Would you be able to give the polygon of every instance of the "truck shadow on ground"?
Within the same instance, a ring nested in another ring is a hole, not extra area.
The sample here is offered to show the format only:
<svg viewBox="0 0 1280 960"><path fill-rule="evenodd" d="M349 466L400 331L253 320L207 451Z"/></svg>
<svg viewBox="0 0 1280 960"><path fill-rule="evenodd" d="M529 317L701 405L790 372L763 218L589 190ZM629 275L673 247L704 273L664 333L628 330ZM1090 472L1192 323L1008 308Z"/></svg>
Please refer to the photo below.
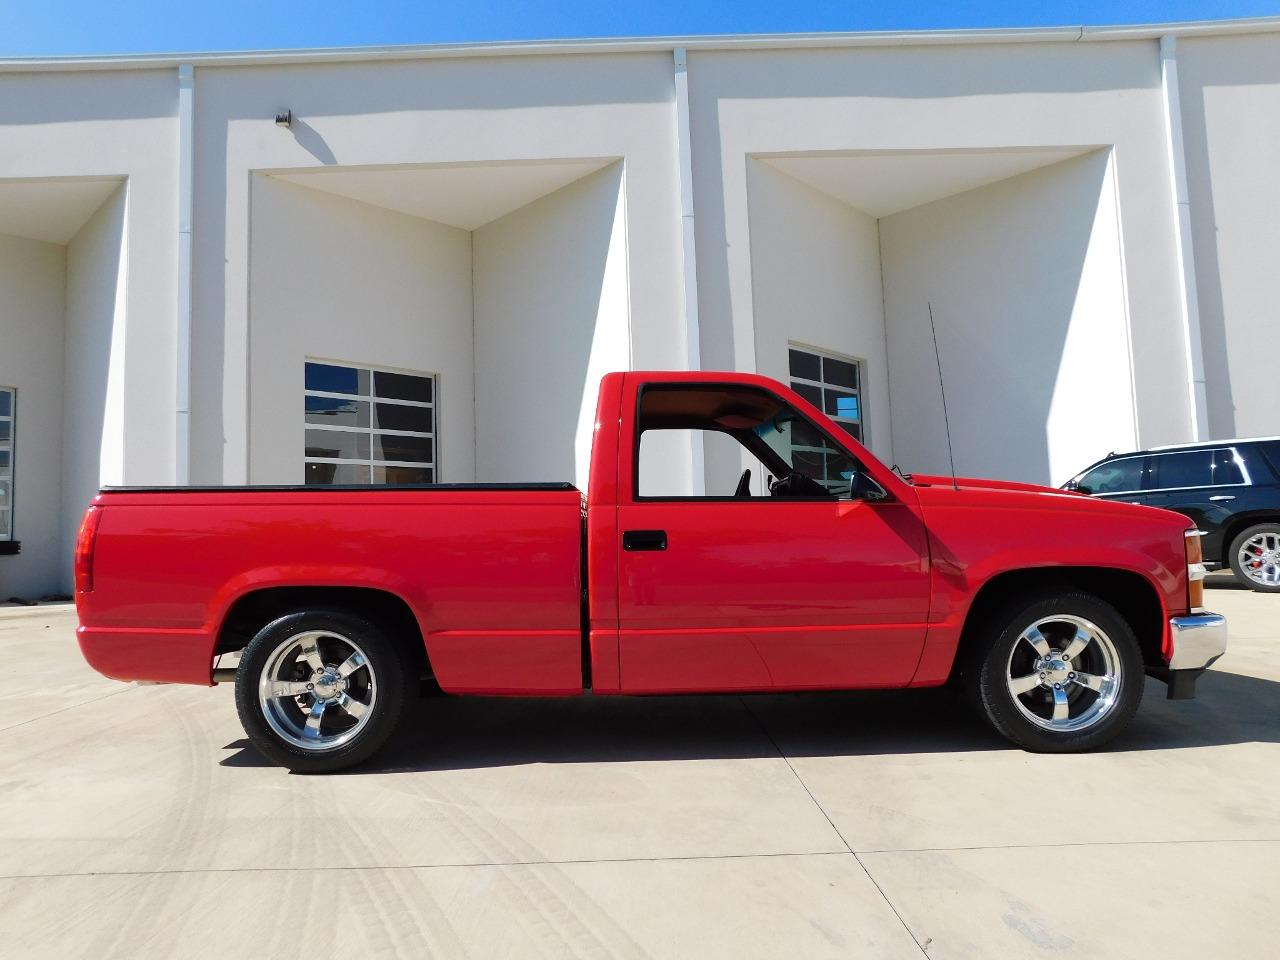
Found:
<svg viewBox="0 0 1280 960"><path fill-rule="evenodd" d="M550 699L518 699L435 696L409 703L398 734L373 761L351 771L351 775L515 766L528 764L626 762L666 760L820 757L1017 750L985 726L960 695L947 690L928 690L736 696L646 697L593 697ZM1149 679L1143 704L1129 729L1105 749L1113 753L1280 741L1280 683L1212 670L1201 679L1197 701L1168 702L1163 684ZM235 752L221 761L226 766L269 765L245 739L226 745Z"/></svg>

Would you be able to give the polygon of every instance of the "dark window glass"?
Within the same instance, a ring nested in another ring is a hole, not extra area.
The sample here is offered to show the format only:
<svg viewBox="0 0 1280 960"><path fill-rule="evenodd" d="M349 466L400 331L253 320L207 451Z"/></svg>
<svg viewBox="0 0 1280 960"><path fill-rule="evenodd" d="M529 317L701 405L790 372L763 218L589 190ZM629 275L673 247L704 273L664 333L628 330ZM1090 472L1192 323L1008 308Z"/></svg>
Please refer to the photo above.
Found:
<svg viewBox="0 0 1280 960"><path fill-rule="evenodd" d="M7 450L0 450L0 472L2 472L8 468L10 463L10 452Z"/></svg>
<svg viewBox="0 0 1280 960"><path fill-rule="evenodd" d="M824 357L822 361L823 371L823 381L828 384L854 389L858 389L858 373L856 365L847 361Z"/></svg>
<svg viewBox="0 0 1280 960"><path fill-rule="evenodd" d="M794 349L789 349L789 371L791 376L816 381L821 381L821 362L818 356Z"/></svg>
<svg viewBox="0 0 1280 960"><path fill-rule="evenodd" d="M369 427L369 403L365 401L327 397L306 396L304 400L305 404L305 421L309 424L316 424L355 427Z"/></svg>
<svg viewBox="0 0 1280 960"><path fill-rule="evenodd" d="M1280 441L1267 441L1256 445L1255 449L1260 452L1277 476L1280 476ZM1253 457L1249 461L1251 472L1251 476L1255 483L1264 482L1259 478L1266 475L1262 468L1260 463L1256 474L1253 470Z"/></svg>
<svg viewBox="0 0 1280 960"><path fill-rule="evenodd" d="M1199 487L1212 485L1212 467L1213 455L1211 450L1197 450L1185 452L1153 455L1152 460L1154 468L1154 489Z"/></svg>
<svg viewBox="0 0 1280 960"><path fill-rule="evenodd" d="M368 465L323 463L306 463L305 468L305 484L310 485L353 484L369 484L369 469Z"/></svg>
<svg viewBox="0 0 1280 960"><path fill-rule="evenodd" d="M1079 485L1083 492L1094 494L1108 494L1138 491L1142 486L1142 478L1141 471L1143 459L1139 457L1116 460L1099 465L1084 475L1079 481Z"/></svg>
<svg viewBox="0 0 1280 960"><path fill-rule="evenodd" d="M11 421L0 421L0 442L6 442L10 439L11 433Z"/></svg>
<svg viewBox="0 0 1280 960"><path fill-rule="evenodd" d="M820 409L822 408L822 390L818 387L792 382L791 385L792 390L809 402Z"/></svg>
<svg viewBox="0 0 1280 960"><path fill-rule="evenodd" d="M859 419L859 397L854 395L828 389L823 391L824 395L824 411L830 416L844 417L851 419Z"/></svg>
<svg viewBox="0 0 1280 960"><path fill-rule="evenodd" d="M850 436L862 443L862 432L861 425L852 423L842 422L837 424L846 431Z"/></svg>
<svg viewBox="0 0 1280 960"><path fill-rule="evenodd" d="M434 483L434 472L432 468L425 468L383 465L373 467L374 482L387 485Z"/></svg>
<svg viewBox="0 0 1280 960"><path fill-rule="evenodd" d="M1230 449L1218 449L1213 452L1212 477L1214 485L1235 485L1244 483L1244 476L1239 464L1236 460L1234 451Z"/></svg>
<svg viewBox="0 0 1280 960"><path fill-rule="evenodd" d="M796 419L792 424L791 443L793 447L804 447L825 448L830 445L826 437L813 425L809 421Z"/></svg>
<svg viewBox="0 0 1280 960"><path fill-rule="evenodd" d="M424 437L381 434L375 434L373 438L374 442L374 460L385 460L408 461L418 463L432 463L433 445L432 438Z"/></svg>
<svg viewBox="0 0 1280 960"><path fill-rule="evenodd" d="M0 390L0 417L8 417L12 415L12 392L5 390Z"/></svg>
<svg viewBox="0 0 1280 960"><path fill-rule="evenodd" d="M308 362L305 366L305 388L311 390L351 394L368 395L368 371L333 365Z"/></svg>
<svg viewBox="0 0 1280 960"><path fill-rule="evenodd" d="M432 410L428 408L408 406L397 404L376 403L374 411L374 426L381 429L432 432Z"/></svg>
<svg viewBox="0 0 1280 960"><path fill-rule="evenodd" d="M821 482L827 478L827 455L821 451L812 451L795 448L791 454L791 465L798 472Z"/></svg>
<svg viewBox="0 0 1280 960"><path fill-rule="evenodd" d="M374 391L376 396L381 398L396 399L429 403L433 399L432 378L382 372L374 372Z"/></svg>
<svg viewBox="0 0 1280 960"><path fill-rule="evenodd" d="M365 460L369 460L369 434L355 432L320 430L305 430L305 457L314 457Z"/></svg>

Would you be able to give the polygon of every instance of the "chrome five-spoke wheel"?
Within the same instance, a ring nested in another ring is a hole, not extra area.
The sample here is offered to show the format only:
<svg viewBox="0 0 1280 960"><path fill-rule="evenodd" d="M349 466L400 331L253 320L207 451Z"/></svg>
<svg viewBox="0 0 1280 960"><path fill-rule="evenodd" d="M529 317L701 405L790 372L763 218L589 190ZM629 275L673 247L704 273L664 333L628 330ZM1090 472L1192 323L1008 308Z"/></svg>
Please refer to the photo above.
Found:
<svg viewBox="0 0 1280 960"><path fill-rule="evenodd" d="M1042 617L1022 631L1009 654L1006 672L1007 687L1019 712L1033 724L1054 732L1081 731L1096 725L1114 709L1122 678L1121 658L1111 638L1096 624L1079 616L1062 613Z"/></svg>
<svg viewBox="0 0 1280 960"><path fill-rule="evenodd" d="M974 629L974 640L961 674L971 699L996 731L1027 750L1056 753L1093 749L1110 741L1127 725L1142 701L1144 682L1144 657L1132 624L1108 599L1081 589L1048 587L1008 598L1004 605L990 610Z"/></svg>
<svg viewBox="0 0 1280 960"><path fill-rule="evenodd" d="M1237 557L1239 569L1249 581L1264 587L1275 588L1280 586L1280 532L1270 529L1255 533L1238 546Z"/></svg>
<svg viewBox="0 0 1280 960"><path fill-rule="evenodd" d="M378 697L378 683L366 653L353 639L331 630L308 630L284 638L267 658L259 674L257 691L262 715L274 733L285 742L308 752L323 752L339 748L356 738L371 718Z"/></svg>

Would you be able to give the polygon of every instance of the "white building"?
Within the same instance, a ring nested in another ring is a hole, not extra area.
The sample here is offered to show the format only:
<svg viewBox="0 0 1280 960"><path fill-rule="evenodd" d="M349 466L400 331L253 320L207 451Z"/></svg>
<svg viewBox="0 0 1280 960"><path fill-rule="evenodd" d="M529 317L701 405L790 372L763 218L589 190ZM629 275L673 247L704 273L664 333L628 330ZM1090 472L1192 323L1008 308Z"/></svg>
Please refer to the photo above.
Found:
<svg viewBox="0 0 1280 960"><path fill-rule="evenodd" d="M98 484L247 484L395 477L450 481L584 478L597 378L618 368L732 368L788 378L790 349L858 361L856 416L874 453L909 470L946 471L947 459L928 309L934 313L958 471L1058 484L1108 450L1203 438L1277 433L1277 303L1280 299L1280 19L1151 27L502 44L299 52L0 61L0 541L0 599L68 590L73 528ZM306 434L304 395L318 420L363 417L369 408L327 393L367 390L368 376L311 368L307 362L429 376L428 382L382 378L378 393L416 402L386 406L381 420L422 436ZM738 469L707 457L707 488L732 487ZM691 478L702 452L678 450L671 470Z"/></svg>

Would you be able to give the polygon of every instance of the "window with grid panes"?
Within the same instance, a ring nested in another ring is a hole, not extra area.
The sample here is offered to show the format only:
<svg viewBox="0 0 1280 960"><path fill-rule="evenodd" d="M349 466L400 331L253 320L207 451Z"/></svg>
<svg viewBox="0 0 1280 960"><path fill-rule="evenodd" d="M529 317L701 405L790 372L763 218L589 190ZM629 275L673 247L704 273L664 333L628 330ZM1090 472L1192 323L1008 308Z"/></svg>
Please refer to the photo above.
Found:
<svg viewBox="0 0 1280 960"><path fill-rule="evenodd" d="M862 361L791 344L789 351L790 386L793 390L831 417L837 424L859 442L866 443L865 412L862 401Z"/></svg>
<svg viewBox="0 0 1280 960"><path fill-rule="evenodd" d="M435 375L350 366L335 363L308 361L305 366L304 416L305 424L304 468L306 485L356 484L413 484L438 482L437 393Z"/></svg>

